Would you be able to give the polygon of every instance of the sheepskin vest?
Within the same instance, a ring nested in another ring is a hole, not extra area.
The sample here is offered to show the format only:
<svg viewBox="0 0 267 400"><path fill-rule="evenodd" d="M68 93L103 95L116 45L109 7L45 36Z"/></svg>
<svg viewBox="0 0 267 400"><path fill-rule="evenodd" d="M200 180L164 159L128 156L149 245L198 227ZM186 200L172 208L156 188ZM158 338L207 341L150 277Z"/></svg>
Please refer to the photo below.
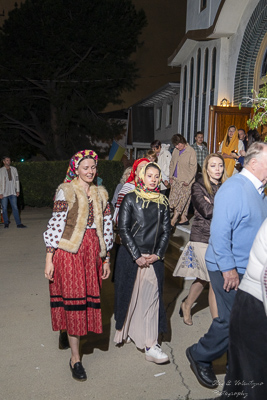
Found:
<svg viewBox="0 0 267 400"><path fill-rule="evenodd" d="M72 182L61 184L56 191L63 190L65 198L68 204L68 213L65 228L61 239L57 248L59 248L72 253L77 253L83 239L87 224L89 211L88 198L83 188L79 184L76 177ZM90 189L90 198L91 196L93 206L94 222L96 226L96 232L99 239L100 247L100 257L106 257L106 246L104 241L103 226L103 213L106 207L108 199L108 194L106 190L103 186L96 187L94 184Z"/></svg>

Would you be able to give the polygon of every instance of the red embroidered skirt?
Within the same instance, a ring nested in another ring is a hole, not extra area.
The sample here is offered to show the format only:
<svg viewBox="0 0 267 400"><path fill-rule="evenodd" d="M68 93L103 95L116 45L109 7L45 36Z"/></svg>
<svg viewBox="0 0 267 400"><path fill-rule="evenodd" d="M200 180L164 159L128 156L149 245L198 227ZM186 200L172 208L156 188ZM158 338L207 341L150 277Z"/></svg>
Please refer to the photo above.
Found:
<svg viewBox="0 0 267 400"><path fill-rule="evenodd" d="M87 229L80 247L76 255L60 249L56 250L53 259L55 269L54 274L54 282L49 283L50 293L52 325L52 329L56 331L66 329L69 334L81 336L86 335L88 331L98 333L102 333L102 323L100 301L100 292L102 281L101 277L102 273L102 261L99 255L100 251L99 240L94 229Z"/></svg>

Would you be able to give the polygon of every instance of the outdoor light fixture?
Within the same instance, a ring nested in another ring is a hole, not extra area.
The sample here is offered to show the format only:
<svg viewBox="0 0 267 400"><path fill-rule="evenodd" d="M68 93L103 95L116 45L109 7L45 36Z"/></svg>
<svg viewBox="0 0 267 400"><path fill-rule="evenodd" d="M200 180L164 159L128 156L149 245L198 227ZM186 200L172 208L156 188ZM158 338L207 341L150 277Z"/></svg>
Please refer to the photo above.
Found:
<svg viewBox="0 0 267 400"><path fill-rule="evenodd" d="M230 105L230 101L225 98L223 98L220 103L221 106L224 107L229 107Z"/></svg>

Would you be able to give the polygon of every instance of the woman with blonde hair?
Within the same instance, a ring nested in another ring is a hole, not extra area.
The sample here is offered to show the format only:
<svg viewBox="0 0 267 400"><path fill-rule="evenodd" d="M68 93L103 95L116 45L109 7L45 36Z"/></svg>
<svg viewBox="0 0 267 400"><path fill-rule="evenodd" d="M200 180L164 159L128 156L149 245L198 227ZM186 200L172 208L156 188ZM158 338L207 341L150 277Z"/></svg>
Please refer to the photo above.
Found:
<svg viewBox="0 0 267 400"><path fill-rule="evenodd" d="M239 157L241 156L241 152L245 150L243 142L239 140L238 133L236 126L233 125L229 126L225 135L224 139L220 145L218 153L224 158L227 175L229 177L238 172L235 166Z"/></svg>
<svg viewBox="0 0 267 400"><path fill-rule="evenodd" d="M208 244L210 233L210 225L212 217L214 204L214 197L221 185L227 179L224 160L220 155L213 153L205 158L203 166L202 173L197 175L196 180L192 186L192 201L194 208L194 219L191 230L190 239L178 261L177 265L172 276L187 277L192 277L196 279L191 286L188 295L181 305L180 314L183 319L185 324L192 325L191 309L194 303L202 292L205 286L210 280L205 261L205 255ZM209 295L209 304L212 318L217 317L217 307L214 293L210 284Z"/></svg>

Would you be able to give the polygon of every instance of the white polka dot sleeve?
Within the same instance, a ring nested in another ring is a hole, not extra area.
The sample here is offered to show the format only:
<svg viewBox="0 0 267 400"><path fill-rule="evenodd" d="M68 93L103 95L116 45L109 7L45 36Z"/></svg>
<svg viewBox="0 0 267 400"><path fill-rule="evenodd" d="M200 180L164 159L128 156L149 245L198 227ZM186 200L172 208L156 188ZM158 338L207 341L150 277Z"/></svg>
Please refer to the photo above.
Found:
<svg viewBox="0 0 267 400"><path fill-rule="evenodd" d="M43 236L47 251L48 252L54 253L55 249L57 249L60 240L64 231L68 212L68 205L65 199L63 190L59 190L55 198L52 216L48 223L47 228L43 235Z"/></svg>
<svg viewBox="0 0 267 400"><path fill-rule="evenodd" d="M105 210L104 213L104 240L106 245L106 249L108 253L112 248L113 246L113 225L111 213L110 208L110 206L108 202Z"/></svg>

